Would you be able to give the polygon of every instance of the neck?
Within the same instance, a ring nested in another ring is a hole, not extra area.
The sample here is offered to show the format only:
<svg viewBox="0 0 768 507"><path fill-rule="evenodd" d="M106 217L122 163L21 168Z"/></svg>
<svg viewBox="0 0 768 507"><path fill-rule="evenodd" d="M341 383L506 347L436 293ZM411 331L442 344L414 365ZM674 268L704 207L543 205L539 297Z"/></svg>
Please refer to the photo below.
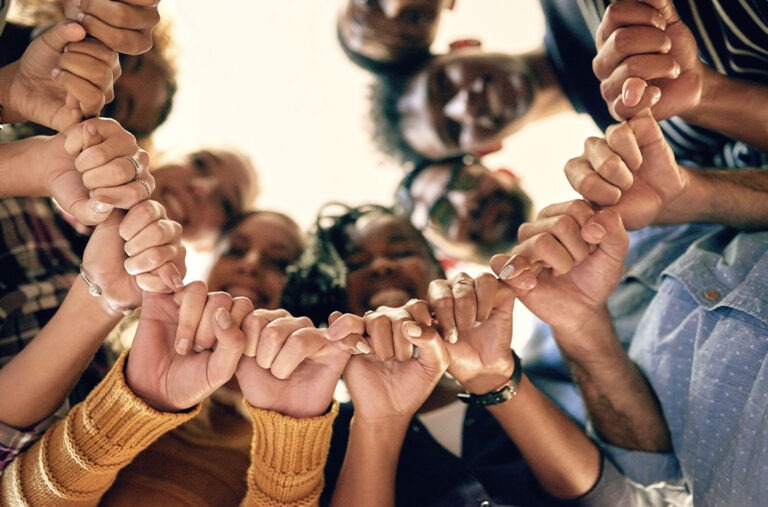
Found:
<svg viewBox="0 0 768 507"><path fill-rule="evenodd" d="M532 85L534 89L534 101L531 107L530 115L534 120L543 119L560 113L573 111L573 107L561 87L546 55L542 50L524 55L525 59L531 71Z"/></svg>

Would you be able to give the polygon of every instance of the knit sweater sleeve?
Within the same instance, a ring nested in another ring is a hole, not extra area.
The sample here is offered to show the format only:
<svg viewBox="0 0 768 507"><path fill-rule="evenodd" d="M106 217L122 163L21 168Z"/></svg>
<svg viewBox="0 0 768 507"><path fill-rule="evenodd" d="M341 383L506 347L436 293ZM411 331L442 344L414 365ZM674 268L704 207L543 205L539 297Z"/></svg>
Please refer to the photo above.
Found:
<svg viewBox="0 0 768 507"><path fill-rule="evenodd" d="M241 506L276 506L317 506L324 484L324 469L329 449L333 422L338 413L339 407L338 402L334 401L328 413L314 418L297 419L274 412L256 408L245 402L246 409L251 416L253 423L253 436L251 454L251 465L248 471L248 493Z"/></svg>
<svg viewBox="0 0 768 507"><path fill-rule="evenodd" d="M200 408L184 413L161 413L148 406L132 392L125 382L124 370L127 351L120 358L104 379L83 402L75 406L66 417L49 428L41 439L15 460L3 475L0 485L0 505L82 506L95 505L113 482L118 472L161 435L193 417Z"/></svg>

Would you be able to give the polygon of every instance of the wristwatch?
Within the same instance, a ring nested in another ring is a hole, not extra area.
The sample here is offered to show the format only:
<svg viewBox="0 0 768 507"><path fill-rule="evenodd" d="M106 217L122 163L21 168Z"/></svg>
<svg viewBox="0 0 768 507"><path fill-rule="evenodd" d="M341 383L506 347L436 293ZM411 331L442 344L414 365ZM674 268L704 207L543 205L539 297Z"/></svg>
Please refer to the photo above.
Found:
<svg viewBox="0 0 768 507"><path fill-rule="evenodd" d="M517 390L522 376L522 370L520 360L516 353L512 351L514 366L513 372L509 380L503 385L497 389L484 394L461 393L457 394L459 400L469 405L484 407L496 405L506 402L517 394Z"/></svg>

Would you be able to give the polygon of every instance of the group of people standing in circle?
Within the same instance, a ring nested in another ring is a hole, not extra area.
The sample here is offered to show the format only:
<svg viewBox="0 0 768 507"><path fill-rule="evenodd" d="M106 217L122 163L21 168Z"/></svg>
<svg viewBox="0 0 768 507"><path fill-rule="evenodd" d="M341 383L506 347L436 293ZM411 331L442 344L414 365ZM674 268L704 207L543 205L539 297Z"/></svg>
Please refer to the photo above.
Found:
<svg viewBox="0 0 768 507"><path fill-rule="evenodd" d="M327 204L307 233L286 213L254 207L260 187L254 165L235 149L208 147L180 155L154 153L150 135L169 114L177 85L156 2L149 0L18 1L52 26L6 25L0 39L0 121L7 124L0 219L2 238L0 288L0 505L245 505L760 505L768 466L765 290L768 285L766 163L768 113L766 8L761 2L626 0L614 3L541 0L547 31L541 50L521 55L484 52L478 41L462 40L441 56L430 51L442 11L455 6L448 0L349 0L337 18L338 41L349 58L375 75L371 104L376 142L407 169L391 203ZM537 216L515 173L483 166L482 158L528 123L570 109L589 113L605 136L586 139L583 153L567 162L565 176L582 199L540 206ZM215 259L205 281L184 282L186 244L210 246ZM513 346L513 305L524 304L540 321L524 350ZM483 274L446 273L441 260L450 257L485 264ZM335 400L341 380L352 401Z"/></svg>

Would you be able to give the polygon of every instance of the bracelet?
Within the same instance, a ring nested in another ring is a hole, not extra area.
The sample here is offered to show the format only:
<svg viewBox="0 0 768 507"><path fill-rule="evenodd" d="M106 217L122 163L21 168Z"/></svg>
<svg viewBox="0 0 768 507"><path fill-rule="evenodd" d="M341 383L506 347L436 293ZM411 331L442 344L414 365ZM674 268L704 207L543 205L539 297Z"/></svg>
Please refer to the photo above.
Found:
<svg viewBox="0 0 768 507"><path fill-rule="evenodd" d="M459 400L469 405L480 407L484 407L496 405L503 403L516 396L518 387L522 377L522 369L519 357L513 350L512 352L514 364L514 369L511 377L504 385L497 389L484 394L461 393L457 394Z"/></svg>
<svg viewBox="0 0 768 507"><path fill-rule="evenodd" d="M96 283L91 280L83 265L80 265L80 276L88 287L89 294L95 297L99 297L103 295L103 289ZM113 311L126 316L131 314L136 308L122 307L116 307L105 298L106 305Z"/></svg>

